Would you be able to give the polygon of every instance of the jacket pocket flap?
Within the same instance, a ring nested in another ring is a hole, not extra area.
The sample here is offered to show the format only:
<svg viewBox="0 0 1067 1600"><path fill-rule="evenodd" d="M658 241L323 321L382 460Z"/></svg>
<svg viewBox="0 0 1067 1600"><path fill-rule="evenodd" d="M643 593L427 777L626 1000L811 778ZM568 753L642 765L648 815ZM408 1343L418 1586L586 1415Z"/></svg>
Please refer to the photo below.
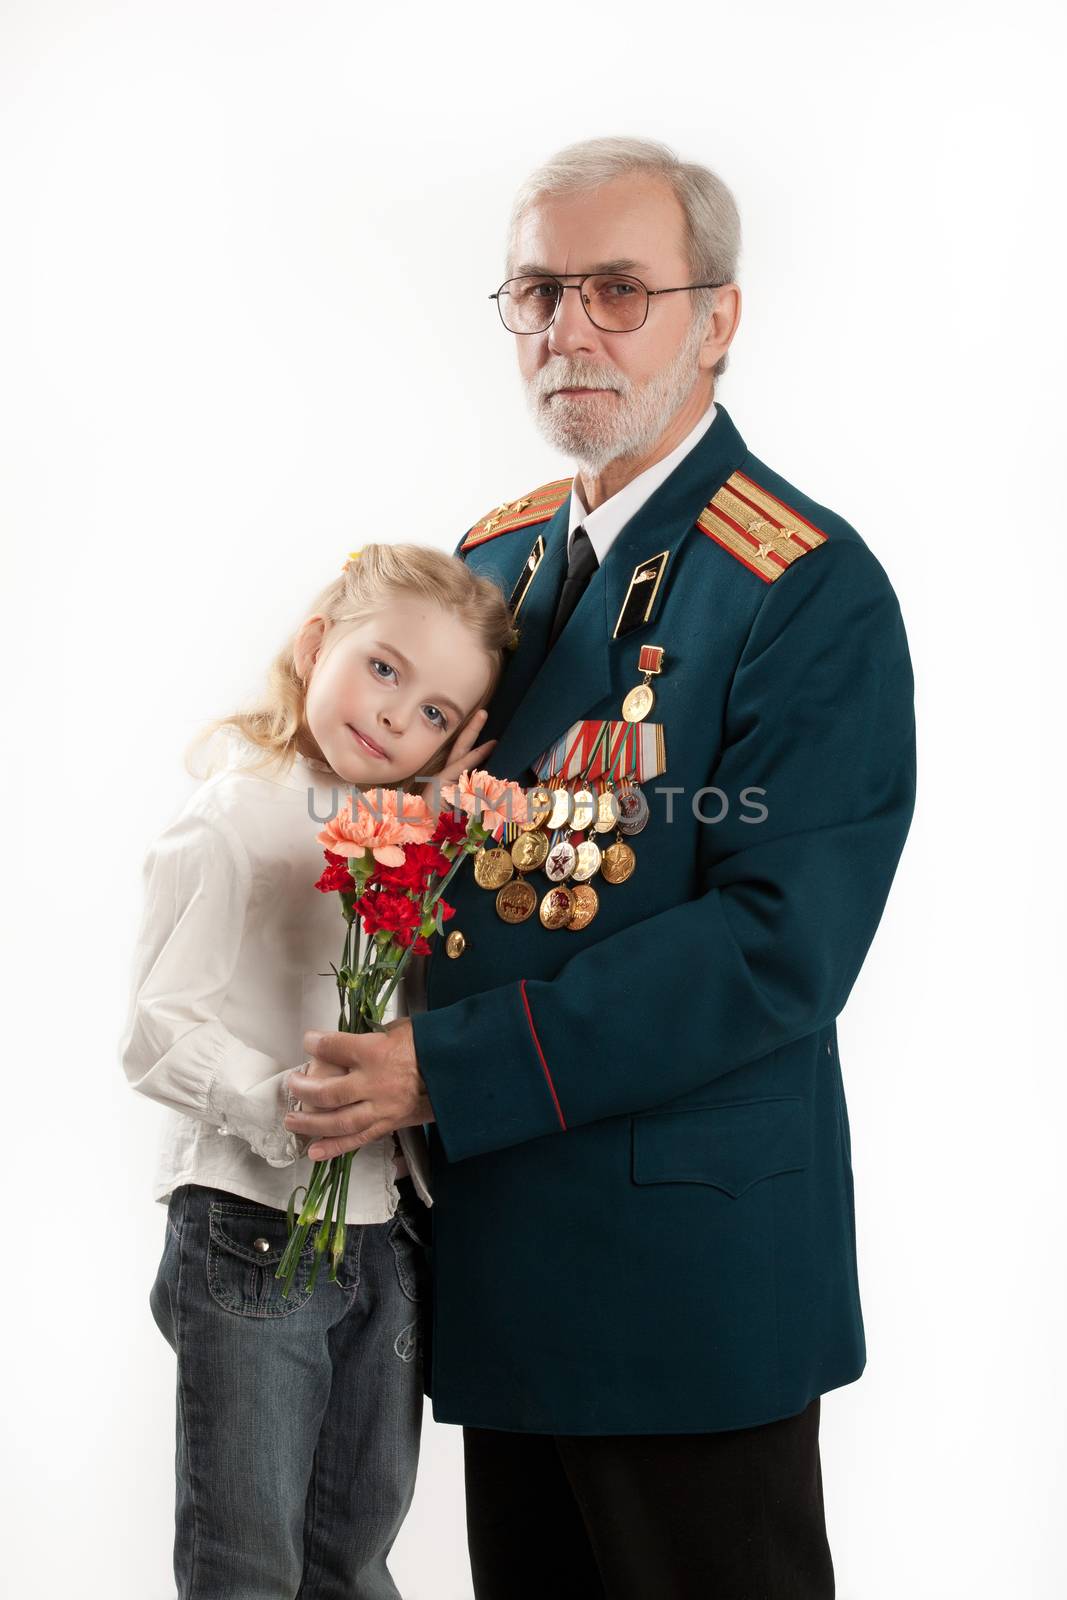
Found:
<svg viewBox="0 0 1067 1600"><path fill-rule="evenodd" d="M632 1177L637 1184L694 1182L714 1186L735 1197L765 1177L806 1168L809 1158L806 1106L800 1097L792 1096L722 1104L675 1111L644 1113L633 1118Z"/></svg>

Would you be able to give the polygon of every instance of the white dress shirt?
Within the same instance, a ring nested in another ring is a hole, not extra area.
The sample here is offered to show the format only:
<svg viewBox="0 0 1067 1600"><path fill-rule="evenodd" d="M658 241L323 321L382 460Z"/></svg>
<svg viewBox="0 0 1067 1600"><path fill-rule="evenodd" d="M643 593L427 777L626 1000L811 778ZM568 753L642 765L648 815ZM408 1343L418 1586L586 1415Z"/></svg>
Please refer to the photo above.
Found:
<svg viewBox="0 0 1067 1600"><path fill-rule="evenodd" d="M579 526L584 527L601 566L617 535L700 440L714 421L717 408L713 402L697 424L673 451L638 475L594 510L588 512L582 499L578 475L574 479L570 502L567 556L570 561L574 531Z"/></svg>
<svg viewBox="0 0 1067 1600"><path fill-rule="evenodd" d="M326 864L317 834L348 786L323 763L298 756L290 772L246 770L258 752L236 728L219 729L207 746L209 774L147 851L143 864L144 904L133 964L132 995L120 1054L131 1087L167 1107L153 1193L163 1203L184 1182L213 1186L283 1210L293 1189L310 1181L309 1143L284 1128L287 1075L307 1060L301 1040L305 1029L336 1030L339 1004L331 963L340 965L345 929L337 895L313 888ZM391 1135L355 1152L351 1169L346 1222L386 1222L397 1209L393 1139ZM426 1149L421 1127L399 1134L412 1180L428 1204ZM387 1006L386 1021L408 1012L402 984ZM309 788L314 794L315 821L309 813Z"/></svg>

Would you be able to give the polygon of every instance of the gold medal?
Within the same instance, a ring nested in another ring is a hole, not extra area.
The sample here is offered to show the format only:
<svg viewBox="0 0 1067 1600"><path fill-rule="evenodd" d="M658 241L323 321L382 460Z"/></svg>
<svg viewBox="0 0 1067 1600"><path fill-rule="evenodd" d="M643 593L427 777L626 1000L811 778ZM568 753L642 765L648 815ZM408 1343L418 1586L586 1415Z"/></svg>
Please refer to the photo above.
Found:
<svg viewBox="0 0 1067 1600"><path fill-rule="evenodd" d="M511 859L518 871L524 873L535 870L543 864L548 853L548 839L546 833L536 830L529 830L521 833L511 847L510 853Z"/></svg>
<svg viewBox="0 0 1067 1600"><path fill-rule="evenodd" d="M661 671L665 652L663 647L652 645L642 645L639 650L638 669L643 675L644 681L628 691L622 703L622 716L625 721L635 723L644 720L655 703L655 696L650 680Z"/></svg>
<svg viewBox="0 0 1067 1600"><path fill-rule="evenodd" d="M563 838L548 853L544 863L545 874L553 883L559 883L566 879L574 870L577 860L577 853L575 847Z"/></svg>
<svg viewBox="0 0 1067 1600"><path fill-rule="evenodd" d="M566 927L569 923L574 906L574 894L570 889L562 885L555 885L545 894L540 903L540 920L545 927L553 930Z"/></svg>
<svg viewBox="0 0 1067 1600"><path fill-rule="evenodd" d="M553 805L553 790L544 784L540 784L529 791L527 798L527 820L523 826L528 830L539 827L550 815Z"/></svg>
<svg viewBox="0 0 1067 1600"><path fill-rule="evenodd" d="M621 710L623 719L632 723L640 722L647 716L655 701L654 692L648 683L642 683L632 688L623 699Z"/></svg>
<svg viewBox="0 0 1067 1600"><path fill-rule="evenodd" d="M474 868L474 876L478 885L489 890L497 890L509 881L516 870L509 850L499 847L480 849L475 857Z"/></svg>
<svg viewBox="0 0 1067 1600"><path fill-rule="evenodd" d="M599 900L595 889L590 884L580 883L572 890L574 904L567 927L573 931L580 931L589 925L599 910Z"/></svg>
<svg viewBox="0 0 1067 1600"><path fill-rule="evenodd" d="M508 923L515 924L525 921L531 916L537 904L537 894L531 884L524 879L517 878L505 884L498 892L496 898L496 910L501 919Z"/></svg>
<svg viewBox="0 0 1067 1600"><path fill-rule="evenodd" d="M602 852L601 865L602 876L610 883L621 883L627 880L633 873L636 861L635 855L631 847L622 840L618 840Z"/></svg>
<svg viewBox="0 0 1067 1600"><path fill-rule="evenodd" d="M585 839L577 848L577 861L571 873L572 878L577 882L582 882L593 877L600 868L602 852L596 842L590 839Z"/></svg>

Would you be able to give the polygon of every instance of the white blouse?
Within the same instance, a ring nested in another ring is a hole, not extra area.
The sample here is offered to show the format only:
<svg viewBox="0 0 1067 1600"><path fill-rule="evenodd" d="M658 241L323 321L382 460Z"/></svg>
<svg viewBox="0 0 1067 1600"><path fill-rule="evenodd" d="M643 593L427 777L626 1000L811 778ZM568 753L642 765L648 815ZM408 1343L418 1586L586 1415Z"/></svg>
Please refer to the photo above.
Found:
<svg viewBox="0 0 1067 1600"><path fill-rule="evenodd" d="M307 1059L301 1040L306 1029L336 1030L339 1004L331 962L340 965L345 929L337 895L313 888L326 863L317 834L344 797L348 786L323 763L298 756L288 774L273 766L253 773L246 767L260 752L234 727L218 730L206 747L209 774L149 848L143 862L144 906L134 953L131 1004L119 1051L131 1087L167 1107L153 1194L163 1204L175 1187L188 1182L216 1187L283 1210L293 1189L310 1181L309 1141L285 1129L282 1118L293 1103L284 1080ZM346 1222L386 1222L397 1209L395 1142L392 1135L357 1150L352 1163ZM399 1133L403 1154L419 1195L429 1205L425 1138L420 1127ZM419 1007L421 959L411 958L412 983L400 986L387 1006L386 1021Z"/></svg>

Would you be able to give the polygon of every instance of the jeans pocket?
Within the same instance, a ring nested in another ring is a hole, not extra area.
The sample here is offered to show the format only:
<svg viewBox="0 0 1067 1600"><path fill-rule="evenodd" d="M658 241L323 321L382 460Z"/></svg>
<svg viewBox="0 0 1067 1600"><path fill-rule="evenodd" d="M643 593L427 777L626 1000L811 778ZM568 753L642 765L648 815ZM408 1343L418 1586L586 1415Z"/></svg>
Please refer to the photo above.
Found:
<svg viewBox="0 0 1067 1600"><path fill-rule="evenodd" d="M394 1255L399 1283L408 1300L417 1301L424 1298L428 1273L428 1264L426 1251L409 1217L400 1210L389 1227L388 1239Z"/></svg>
<svg viewBox="0 0 1067 1600"><path fill-rule="evenodd" d="M208 1288L214 1300L227 1311L252 1318L274 1318L286 1316L299 1309L310 1297L309 1279L313 1255L312 1234L305 1243L288 1298L276 1274L289 1237L286 1213L249 1201L210 1201L207 1271Z"/></svg>

